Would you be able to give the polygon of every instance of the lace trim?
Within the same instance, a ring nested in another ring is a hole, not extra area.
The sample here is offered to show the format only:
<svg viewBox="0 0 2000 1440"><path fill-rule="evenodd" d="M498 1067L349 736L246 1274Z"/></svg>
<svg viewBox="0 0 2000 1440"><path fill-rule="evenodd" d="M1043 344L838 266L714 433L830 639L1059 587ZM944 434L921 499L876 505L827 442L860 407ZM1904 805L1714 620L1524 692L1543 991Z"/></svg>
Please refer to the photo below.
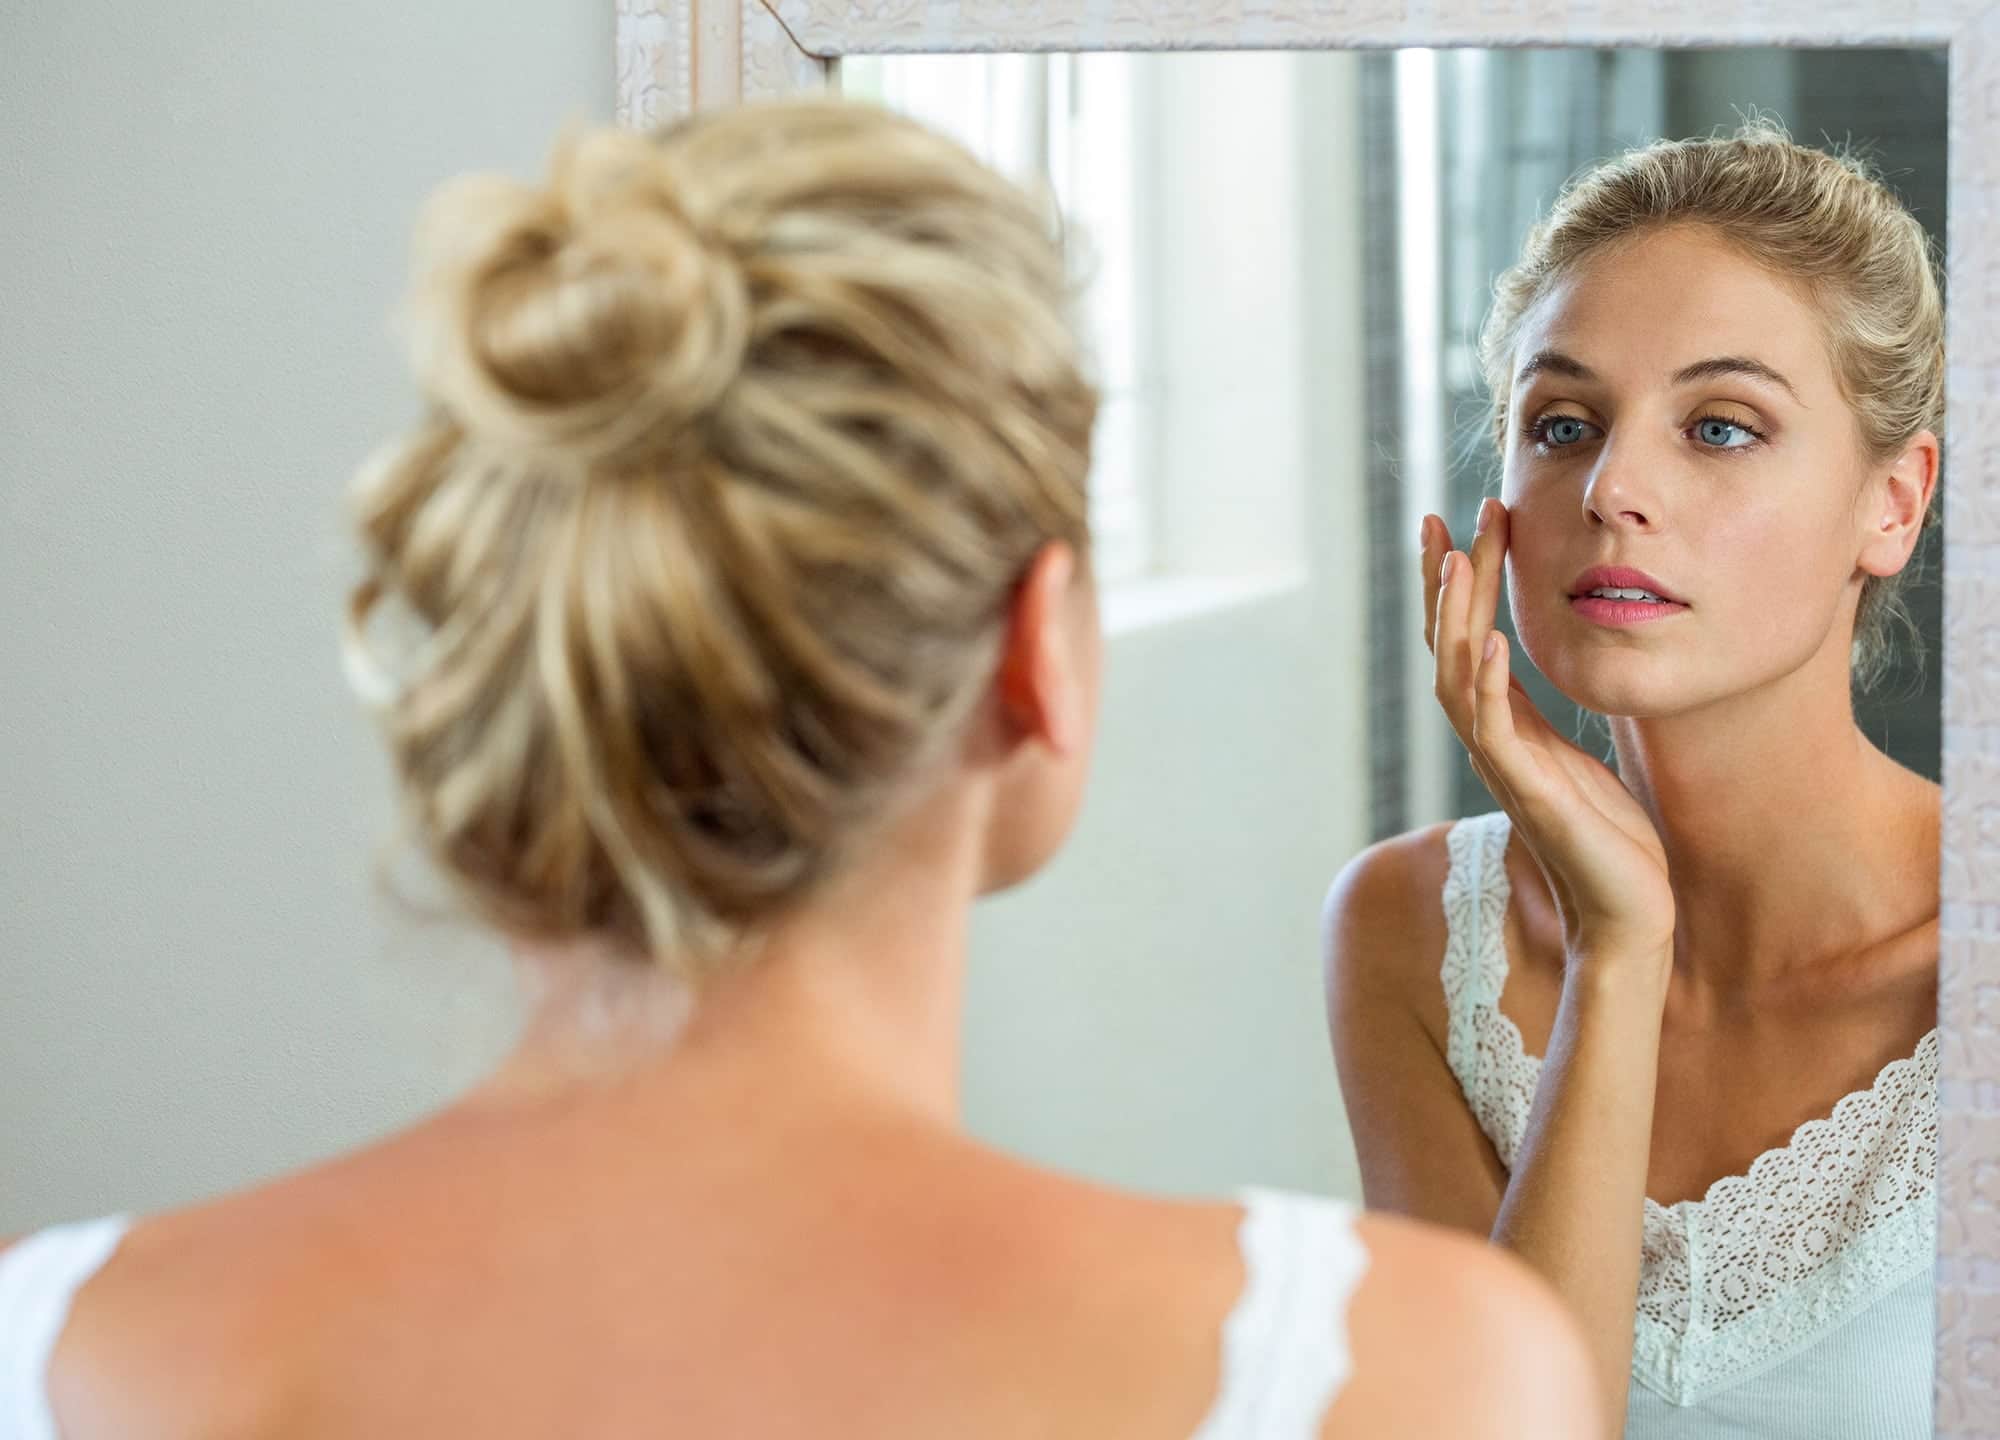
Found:
<svg viewBox="0 0 2000 1440"><path fill-rule="evenodd" d="M1760 1154L1745 1173L1717 1179L1700 1198L1666 1206L1646 1198L1633 1365L1635 1380L1680 1405L1752 1376L1804 1348L1934 1262L1939 1039L1933 1028L1910 1056L1886 1064L1867 1089L1844 1096L1829 1116L1802 1123L1785 1146ZM1542 1064L1527 1053L1518 1026L1497 1007L1507 971L1503 926L1511 891L1503 863L1510 822L1500 813L1459 822L1447 835L1450 867L1444 893L1448 937L1442 978L1448 1007L1447 1060L1483 1130L1510 1171L1515 1163Z"/></svg>
<svg viewBox="0 0 2000 1440"><path fill-rule="evenodd" d="M1538 1081L1541 1061L1526 1054L1519 1028L1498 1008L1507 971L1503 925L1512 893L1503 861L1511 827L1504 811L1456 823L1446 835L1450 863L1444 891L1447 938L1442 978L1448 1007L1447 1060L1480 1125L1509 1171L1513 1169Z"/></svg>

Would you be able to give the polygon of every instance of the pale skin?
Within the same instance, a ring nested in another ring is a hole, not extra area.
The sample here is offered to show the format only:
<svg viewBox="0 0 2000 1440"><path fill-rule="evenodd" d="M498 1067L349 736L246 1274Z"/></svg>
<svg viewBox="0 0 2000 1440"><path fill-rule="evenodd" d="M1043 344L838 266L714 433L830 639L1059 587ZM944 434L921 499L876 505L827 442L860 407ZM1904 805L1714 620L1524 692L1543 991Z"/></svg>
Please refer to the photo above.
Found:
<svg viewBox="0 0 2000 1440"><path fill-rule="evenodd" d="M1458 550L1438 517L1425 520L1422 559L1438 699L1515 832L1509 848L1508 981L1500 1006L1546 1063L1514 1174L1502 1167L1445 1064L1443 826L1386 841L1349 865L1328 900L1327 963L1331 1031L1369 1205L1487 1235L1550 1278L1584 1325L1613 1434L1623 1427L1644 1200L1695 1200L1912 1051L1935 1022L1939 790L1871 746L1852 717L1849 646L1862 581L1906 565L1937 482L1938 440L1925 430L1889 457L1866 454L1808 297L1700 230L1680 226L1596 256L1545 294L1523 320L1508 403L1502 496L1485 502L1470 550ZM1524 644L1546 676L1582 705L1611 717L1615 772L1550 729L1511 677L1512 655L1492 625L1503 582ZM1575 610L1572 581L1598 563L1644 569L1686 608L1628 629L1592 624Z"/></svg>
<svg viewBox="0 0 2000 1440"><path fill-rule="evenodd" d="M1100 647L1093 585L1065 546L1049 545L1017 587L991 689L957 751L866 859L774 929L758 960L693 999L656 970L586 942L518 957L536 1005L517 1052L489 1081L426 1123L349 1156L245 1193L146 1221L81 1294L52 1365L51 1390L66 1440L207 1435L573 1437L671 1434L742 1437L1166 1437L1191 1435L1215 1395L1220 1325L1243 1286L1234 1204L1153 1200L1038 1169L979 1144L960 1128L958 1084L967 923L974 899L1038 870L1066 834L1080 798L1094 724ZM1348 1314L1354 1372L1324 1421L1324 1436L1591 1436L1598 1424L1584 1349L1559 1301L1522 1266L1465 1238L1389 1217L1359 1222L1372 1262Z"/></svg>

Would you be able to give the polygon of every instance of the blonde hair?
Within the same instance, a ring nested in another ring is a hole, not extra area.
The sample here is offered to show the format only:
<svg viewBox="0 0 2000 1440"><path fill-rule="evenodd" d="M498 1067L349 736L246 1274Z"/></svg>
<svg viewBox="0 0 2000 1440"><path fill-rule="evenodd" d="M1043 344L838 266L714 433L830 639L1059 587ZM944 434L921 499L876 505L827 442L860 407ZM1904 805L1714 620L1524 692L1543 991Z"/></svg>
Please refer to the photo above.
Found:
<svg viewBox="0 0 2000 1440"><path fill-rule="evenodd" d="M1086 476L1096 401L1067 318L1072 290L1050 212L953 143L882 109L818 99L711 113L651 135L596 129L560 144L546 185L467 176L440 188L419 222L407 324L428 415L363 469L352 498L369 566L352 599L348 648L380 709L408 814L422 845L484 918L531 938L605 937L698 979L733 945L835 871L986 689L1013 583L1049 540L1087 550ZM385 600L415 620L416 639L385 662L362 639Z"/></svg>
<svg viewBox="0 0 2000 1440"><path fill-rule="evenodd" d="M1897 456L1920 431L1941 427L1944 401L1944 316L1934 249L1920 224L1861 159L1798 146L1773 122L1756 119L1732 136L1658 142L1607 161L1566 185L1547 217L1529 232L1520 261L1500 276L1480 340L1481 365L1493 400L1496 438L1505 445L1512 355L1524 315L1551 284L1588 256L1665 225L1704 226L1754 261L1803 287L1821 314L1835 374L1856 419L1863 448L1873 462ZM1852 652L1855 682L1865 690L1887 669L1895 629L1920 643L1901 591L1915 566L1894 577L1871 577L1863 584ZM1933 504L1924 524L1934 526L1940 510Z"/></svg>

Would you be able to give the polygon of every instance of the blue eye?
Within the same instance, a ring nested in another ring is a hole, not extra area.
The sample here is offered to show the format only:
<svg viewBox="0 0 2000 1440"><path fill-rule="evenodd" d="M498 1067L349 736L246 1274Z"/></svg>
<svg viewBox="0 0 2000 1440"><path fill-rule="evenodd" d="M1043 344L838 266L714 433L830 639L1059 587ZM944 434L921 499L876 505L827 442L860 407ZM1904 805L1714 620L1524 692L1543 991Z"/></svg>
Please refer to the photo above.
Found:
<svg viewBox="0 0 2000 1440"><path fill-rule="evenodd" d="M1743 449L1758 442L1762 437L1748 426L1716 416L1707 416L1697 421L1694 432L1703 446L1720 449Z"/></svg>
<svg viewBox="0 0 2000 1440"><path fill-rule="evenodd" d="M1588 422L1573 416L1557 415L1538 418L1529 426L1528 435L1539 443L1554 448L1566 448L1582 442L1593 428Z"/></svg>

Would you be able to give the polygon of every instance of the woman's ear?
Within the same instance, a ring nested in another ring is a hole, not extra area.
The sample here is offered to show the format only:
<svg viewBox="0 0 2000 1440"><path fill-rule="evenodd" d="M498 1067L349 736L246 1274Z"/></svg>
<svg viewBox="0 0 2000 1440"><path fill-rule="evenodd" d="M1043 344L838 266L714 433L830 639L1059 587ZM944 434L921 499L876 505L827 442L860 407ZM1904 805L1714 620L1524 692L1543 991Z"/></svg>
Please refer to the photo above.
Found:
<svg viewBox="0 0 2000 1440"><path fill-rule="evenodd" d="M1938 477L1939 441L1931 430L1920 431L1888 469L1866 489L1863 542L1856 566L1870 575L1889 576L1902 572L1922 534L1924 518L1933 500Z"/></svg>
<svg viewBox="0 0 2000 1440"><path fill-rule="evenodd" d="M1015 740L1040 741L1058 754L1067 754L1083 742L1086 695L1077 660L1079 649L1067 628L1075 623L1074 608L1067 602L1077 568L1076 552L1065 542L1053 541L1041 547L1014 590L995 683L1001 712Z"/></svg>

